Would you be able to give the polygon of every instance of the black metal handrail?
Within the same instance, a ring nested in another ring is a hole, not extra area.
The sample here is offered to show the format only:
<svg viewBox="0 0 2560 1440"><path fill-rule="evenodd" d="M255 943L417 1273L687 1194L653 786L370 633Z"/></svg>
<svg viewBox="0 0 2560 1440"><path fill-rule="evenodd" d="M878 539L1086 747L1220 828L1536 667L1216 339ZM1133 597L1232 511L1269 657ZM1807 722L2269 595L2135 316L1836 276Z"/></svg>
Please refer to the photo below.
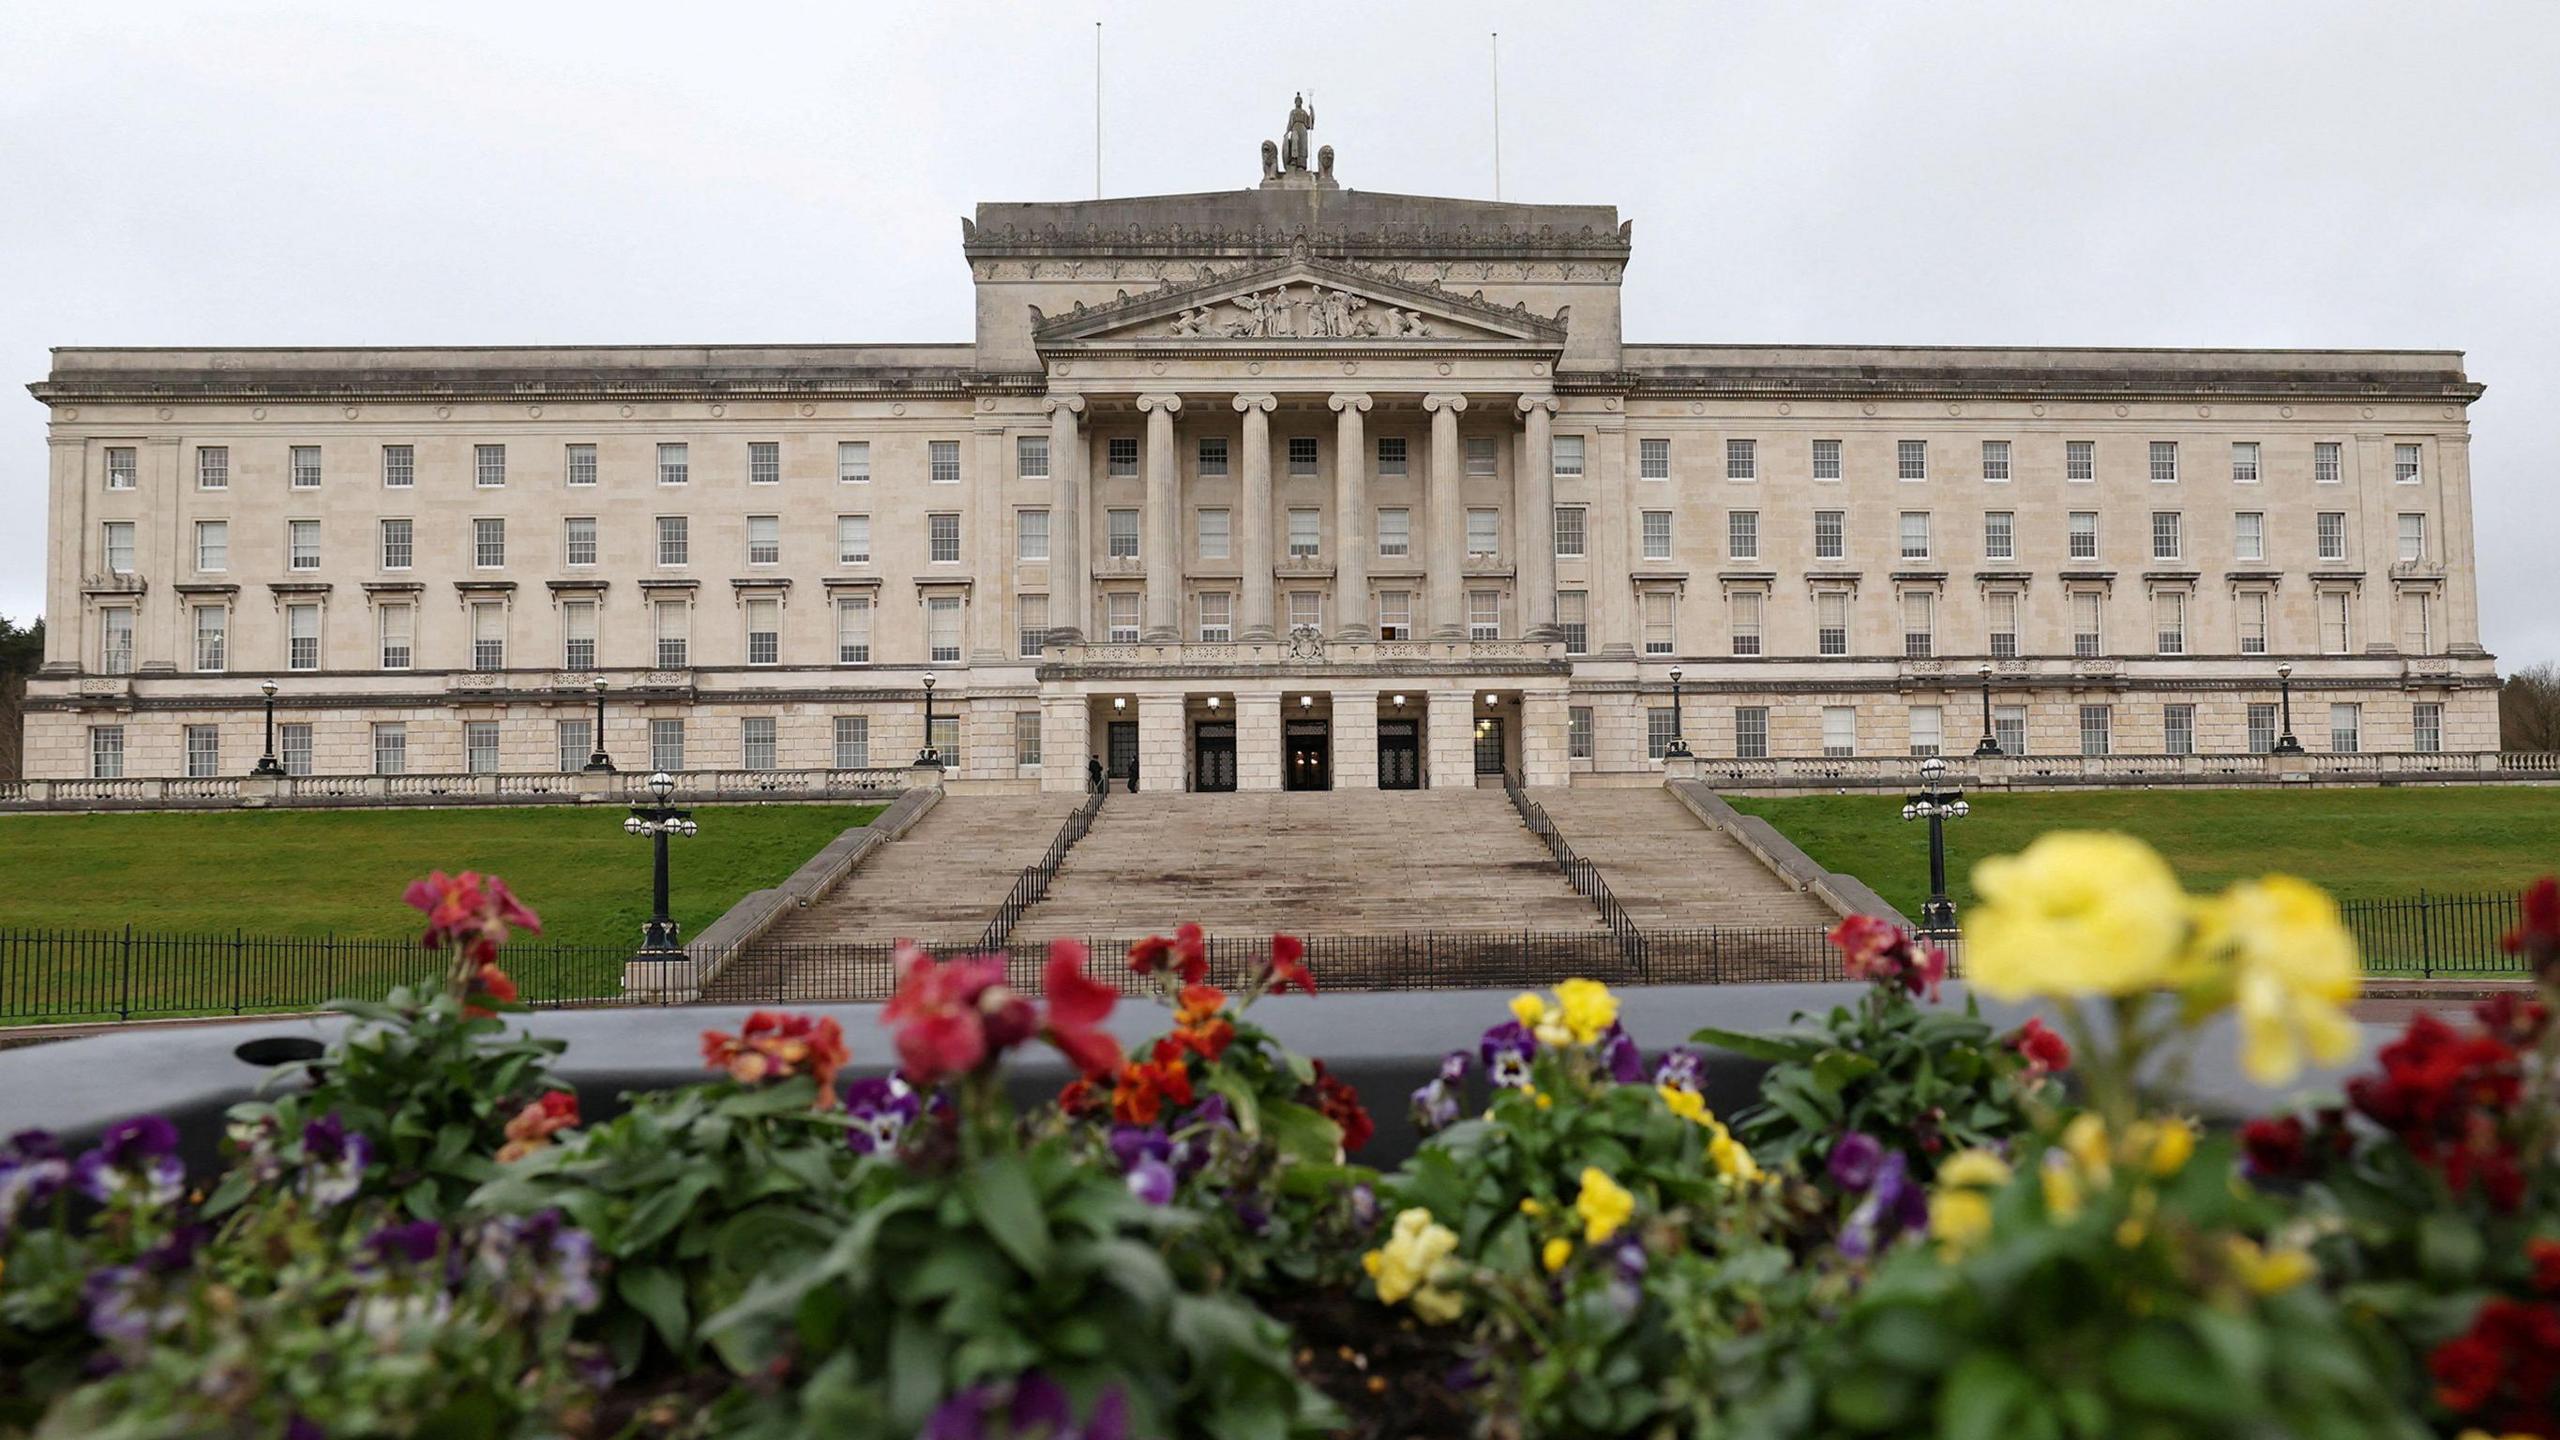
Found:
<svg viewBox="0 0 2560 1440"><path fill-rule="evenodd" d="M1592 902L1631 965L1639 973L1643 973L1646 961L1646 938L1593 863L1575 852L1540 804L1529 797L1519 773L1506 769L1503 773L1503 789L1526 827L1544 843L1571 887Z"/></svg>
<svg viewBox="0 0 2560 1440"><path fill-rule="evenodd" d="M977 948L980 953L992 953L1003 949L1022 915L1046 897L1057 872L1075 843L1087 834L1109 795L1108 783L1090 788L1086 797L1069 816L1040 861L1025 867L979 939Z"/></svg>

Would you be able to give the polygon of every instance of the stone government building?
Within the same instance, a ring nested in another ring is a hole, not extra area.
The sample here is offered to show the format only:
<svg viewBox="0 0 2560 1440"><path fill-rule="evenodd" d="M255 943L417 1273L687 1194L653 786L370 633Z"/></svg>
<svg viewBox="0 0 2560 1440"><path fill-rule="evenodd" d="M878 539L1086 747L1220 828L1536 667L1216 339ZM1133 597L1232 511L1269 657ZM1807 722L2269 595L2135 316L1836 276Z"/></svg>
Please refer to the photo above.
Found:
<svg viewBox="0 0 2560 1440"><path fill-rule="evenodd" d="M977 299L975 340L959 344L318 349L60 349L33 393L50 407L48 655L28 698L31 778L239 775L261 751L260 681L277 682L286 766L314 774L575 770L588 759L594 678L607 682L607 750L627 770L902 766L923 744L927 679L955 780L1072 790L1095 755L1149 789L1460 786L1507 766L1538 786L1659 772L1679 666L1686 740L1703 757L1964 753L1979 735L1981 665L2009 753L2145 754L2265 751L2276 738L2276 665L2293 664L2295 729L2310 750L2489 750L2497 745L2494 666L2478 642L2466 407L2481 394L2457 352L1931 348L1626 343L1619 298L1633 233L1612 208L1379 195L1340 187L1301 107L1252 190L1083 202L983 204L961 236Z"/></svg>

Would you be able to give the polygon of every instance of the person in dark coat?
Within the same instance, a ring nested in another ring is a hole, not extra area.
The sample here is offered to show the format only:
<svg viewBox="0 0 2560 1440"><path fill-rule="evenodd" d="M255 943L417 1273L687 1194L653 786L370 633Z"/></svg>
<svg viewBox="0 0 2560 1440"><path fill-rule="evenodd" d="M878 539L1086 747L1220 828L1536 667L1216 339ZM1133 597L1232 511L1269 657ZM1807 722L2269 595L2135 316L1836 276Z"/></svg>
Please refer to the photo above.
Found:
<svg viewBox="0 0 2560 1440"><path fill-rule="evenodd" d="M1099 758L1089 756L1087 770L1088 790L1098 792L1105 788L1106 779L1103 764Z"/></svg>
<svg viewBox="0 0 2560 1440"><path fill-rule="evenodd" d="M1132 793L1137 793L1139 786L1139 769L1137 761L1133 758L1128 766L1127 779L1128 790Z"/></svg>

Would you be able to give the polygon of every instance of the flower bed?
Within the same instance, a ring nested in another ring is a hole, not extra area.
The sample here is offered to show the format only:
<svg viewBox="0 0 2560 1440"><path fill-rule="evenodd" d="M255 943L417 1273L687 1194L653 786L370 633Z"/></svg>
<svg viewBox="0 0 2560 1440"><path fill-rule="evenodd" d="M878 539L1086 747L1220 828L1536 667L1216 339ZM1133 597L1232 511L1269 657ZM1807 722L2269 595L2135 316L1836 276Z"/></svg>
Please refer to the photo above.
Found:
<svg viewBox="0 0 2560 1440"><path fill-rule="evenodd" d="M76 1154L36 1131L0 1146L0 1434L1020 1437L2170 1436L2560 1434L2560 1218L2548 987L2560 978L2560 884L2537 885L2509 942L2545 980L2546 1000L2492 1003L2465 1027L2422 1016L2333 1104L2218 1129L2179 1109L2177 1079L2210 1017L2233 1015L2247 1072L2272 1085L2352 1050L2356 956L2324 895L2278 876L2191 898L2150 851L2117 837L2061 835L1982 868L1967 937L1972 984L1995 998L2038 998L2052 1018L2003 1027L1940 997L1944 958L1890 926L1852 919L1833 935L1858 998L1768 1035L1700 1030L1693 1045L1640 1051L1608 987L1571 977L1518 997L1411 1095L1366 1097L1253 1018L1265 996L1320 985L1286 936L1233 993L1210 986L1195 926L1116 956L1163 1015L1158 1036L1126 1051L1106 1023L1123 1000L1077 944L1053 947L1033 997L996 960L906 953L878 1046L826 1017L762 1011L700 1040L704 1077L585 1124L553 1042L514 1030L504 946L540 922L494 878L437 875L413 888L444 982L359 1004L339 1041L231 1113L221 1167L191 1174L167 1119L135 1116ZM1718 1114L1703 1080L1719 1051L1767 1064L1755 1102ZM1008 1098L1008 1061L1038 1048L1061 1056L1074 1076L1053 1099ZM1362 1164L1384 1101L1427 1136L1392 1170ZM857 1047L895 1069L857 1075Z"/></svg>

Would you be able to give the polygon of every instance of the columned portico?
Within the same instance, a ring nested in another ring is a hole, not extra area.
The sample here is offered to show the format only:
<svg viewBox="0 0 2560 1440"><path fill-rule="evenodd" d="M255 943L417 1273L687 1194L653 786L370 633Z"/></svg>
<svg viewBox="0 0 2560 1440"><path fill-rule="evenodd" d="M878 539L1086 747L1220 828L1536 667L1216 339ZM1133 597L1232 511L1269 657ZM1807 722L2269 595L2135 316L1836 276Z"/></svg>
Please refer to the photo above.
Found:
<svg viewBox="0 0 2560 1440"><path fill-rule="evenodd" d="M1370 395L1337 392L1327 402L1337 414L1335 509L1337 530L1336 638L1346 641L1363 641L1375 638L1375 628L1370 617L1368 559L1375 542L1371 532L1368 490L1368 466L1363 417L1373 404Z"/></svg>
<svg viewBox="0 0 2560 1440"><path fill-rule="evenodd" d="M1182 589L1181 519L1177 459L1174 448L1174 418L1183 406L1179 394L1142 394L1136 397L1136 407L1146 418L1144 469L1146 489L1144 535L1145 576L1144 633L1148 641L1171 642L1181 639Z"/></svg>
<svg viewBox="0 0 2560 1440"><path fill-rule="evenodd" d="M1462 639L1467 634L1462 585L1462 562L1467 549L1461 493L1462 454L1458 435L1458 416L1469 404L1464 394L1436 393L1424 395L1422 405L1432 418L1426 510L1432 549L1426 592L1433 639Z"/></svg>
<svg viewBox="0 0 2560 1440"><path fill-rule="evenodd" d="M1274 639L1273 561L1271 528L1273 517L1270 417L1278 402L1273 395L1238 394L1231 403L1242 414L1239 534L1234 537L1242 575L1241 638L1250 642Z"/></svg>

